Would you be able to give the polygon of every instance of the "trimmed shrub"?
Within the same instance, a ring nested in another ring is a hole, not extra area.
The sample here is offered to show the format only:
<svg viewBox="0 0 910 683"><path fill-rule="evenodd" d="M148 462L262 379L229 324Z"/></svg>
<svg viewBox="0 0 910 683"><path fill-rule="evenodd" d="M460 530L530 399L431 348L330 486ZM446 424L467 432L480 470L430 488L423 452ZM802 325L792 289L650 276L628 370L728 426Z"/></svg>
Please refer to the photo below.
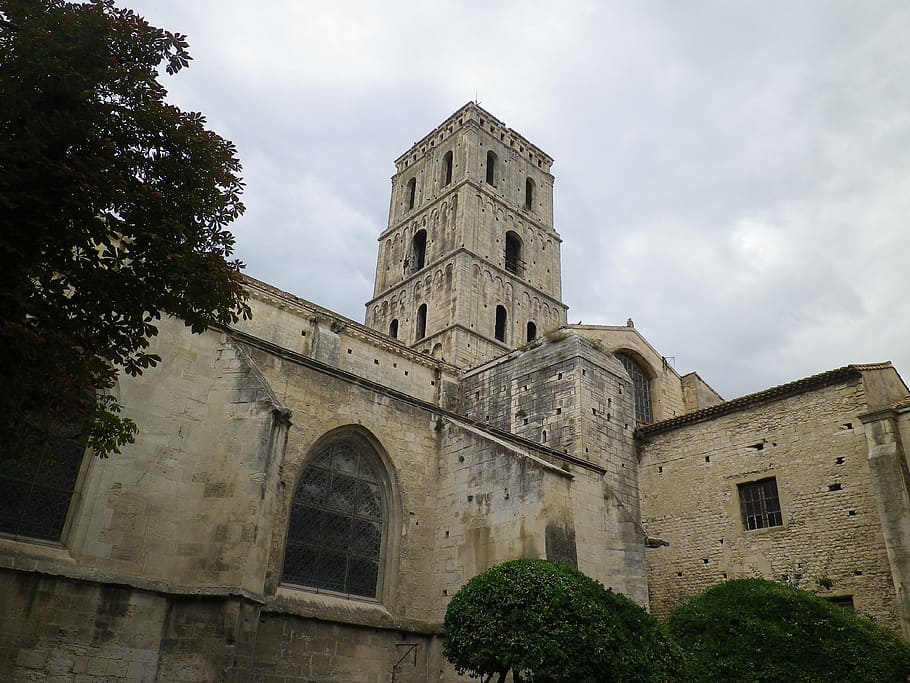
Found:
<svg viewBox="0 0 910 683"><path fill-rule="evenodd" d="M503 682L510 671L515 681L592 683L597 682L663 683L676 680L675 674L680 666L680 658L656 620L628 598L606 589L598 582L573 569L549 561L524 559L500 564L473 578L453 597L446 613L444 654L459 673Z"/></svg>
<svg viewBox="0 0 910 683"><path fill-rule="evenodd" d="M759 579L731 580L712 588L674 610L668 621L669 632L688 659L689 679L694 683L740 682L835 683L906 683L910 669L910 647L894 633L851 611L832 604L812 594L786 585Z"/></svg>

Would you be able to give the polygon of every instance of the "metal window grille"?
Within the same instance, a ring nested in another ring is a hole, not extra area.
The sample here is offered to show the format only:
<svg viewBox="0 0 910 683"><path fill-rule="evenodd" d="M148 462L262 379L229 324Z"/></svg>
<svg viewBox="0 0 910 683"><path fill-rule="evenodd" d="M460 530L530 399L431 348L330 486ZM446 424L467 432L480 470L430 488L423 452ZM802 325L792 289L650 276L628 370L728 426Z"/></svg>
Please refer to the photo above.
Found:
<svg viewBox="0 0 910 683"><path fill-rule="evenodd" d="M775 477L739 485L739 493L744 527L748 530L752 530L782 525L782 517Z"/></svg>
<svg viewBox="0 0 910 683"><path fill-rule="evenodd" d="M344 594L371 597L376 595L384 522L383 496L375 461L350 442L340 442L325 447L304 469L294 494L282 577L285 582Z"/></svg>

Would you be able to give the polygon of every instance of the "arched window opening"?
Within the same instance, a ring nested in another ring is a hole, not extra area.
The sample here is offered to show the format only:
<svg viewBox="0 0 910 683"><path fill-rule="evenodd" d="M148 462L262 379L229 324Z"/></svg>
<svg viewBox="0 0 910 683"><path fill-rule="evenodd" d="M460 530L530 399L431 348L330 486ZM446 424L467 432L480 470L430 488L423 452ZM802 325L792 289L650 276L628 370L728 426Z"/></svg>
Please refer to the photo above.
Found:
<svg viewBox="0 0 910 683"><path fill-rule="evenodd" d="M427 308L427 304L421 304L417 312L416 322L415 339L418 340L423 339L426 335L426 328Z"/></svg>
<svg viewBox="0 0 910 683"><path fill-rule="evenodd" d="M506 335L507 313L505 307L499 304L496 308L495 331L495 338L501 342L506 342Z"/></svg>
<svg viewBox="0 0 910 683"><path fill-rule="evenodd" d="M536 324L532 321L527 322L527 342L533 342L537 337L537 331Z"/></svg>
<svg viewBox="0 0 910 683"><path fill-rule="evenodd" d="M393 319L390 324L389 329L389 336L397 339L398 335L398 330L399 324L398 319Z"/></svg>
<svg viewBox="0 0 910 683"><path fill-rule="evenodd" d="M380 461L367 445L359 440L350 438L336 441L322 447L304 468L295 490L291 509L282 577L282 582L350 595L376 598L382 548L388 516Z"/></svg>
<svg viewBox="0 0 910 683"><path fill-rule="evenodd" d="M453 151L447 151L443 158L443 185L446 186L452 182L453 166Z"/></svg>
<svg viewBox="0 0 910 683"><path fill-rule="evenodd" d="M535 190L534 181L529 177L527 177L525 185L525 197L524 208L527 210L531 210L533 205L534 195L534 188Z"/></svg>
<svg viewBox="0 0 910 683"><path fill-rule="evenodd" d="M497 157L495 153L491 151L488 151L486 159L486 183L494 186L496 185L495 178L497 161Z"/></svg>
<svg viewBox="0 0 910 683"><path fill-rule="evenodd" d="M407 187L408 209L410 210L415 207L416 193L416 178L412 178L407 182Z"/></svg>
<svg viewBox="0 0 910 683"><path fill-rule="evenodd" d="M416 272L424 268L426 257L427 233L425 229L420 229L414 236L412 243L412 272Z"/></svg>
<svg viewBox="0 0 910 683"><path fill-rule="evenodd" d="M54 425L48 437L41 436L40 453L13 457L1 457L4 466L0 470L0 525L0 531L13 536L50 541L59 541L62 535L84 454L87 435L80 427L72 425Z"/></svg>
<svg viewBox="0 0 910 683"><path fill-rule="evenodd" d="M522 242L518 235L512 231L507 231L505 238L505 269L509 272L513 273L517 275L521 273L522 267Z"/></svg>
<svg viewBox="0 0 910 683"><path fill-rule="evenodd" d="M650 381L649 376L642 366L630 355L622 353L615 353L616 357L620 360L632 379L633 391L633 399L636 422L640 424L648 424L653 421L651 400Z"/></svg>

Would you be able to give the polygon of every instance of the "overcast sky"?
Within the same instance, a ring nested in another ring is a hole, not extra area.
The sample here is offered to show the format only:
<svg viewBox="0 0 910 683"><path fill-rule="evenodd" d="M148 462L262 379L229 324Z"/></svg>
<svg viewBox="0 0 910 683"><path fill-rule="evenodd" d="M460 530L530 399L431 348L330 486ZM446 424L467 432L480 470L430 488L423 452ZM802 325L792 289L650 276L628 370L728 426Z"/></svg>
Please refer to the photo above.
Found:
<svg viewBox="0 0 910 683"><path fill-rule="evenodd" d="M361 322L372 288L378 235L387 226L392 161L467 101L474 100L555 158L555 223L563 241L563 291L570 323L624 324L627 318L682 373L695 370L727 399L843 365L891 360L910 381L910 4L903 0L583 2L377 0L373 2L122 0L157 26L189 35L192 67L164 80L174 104L206 114L210 127L237 145L244 167L246 213L233 227L247 273Z"/></svg>

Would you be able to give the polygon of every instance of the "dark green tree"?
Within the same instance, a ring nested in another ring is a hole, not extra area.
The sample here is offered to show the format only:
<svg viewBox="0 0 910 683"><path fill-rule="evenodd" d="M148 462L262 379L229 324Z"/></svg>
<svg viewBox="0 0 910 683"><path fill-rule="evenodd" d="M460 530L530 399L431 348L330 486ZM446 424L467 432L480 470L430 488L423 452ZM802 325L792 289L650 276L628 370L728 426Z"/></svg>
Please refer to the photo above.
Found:
<svg viewBox="0 0 910 683"><path fill-rule="evenodd" d="M505 681L510 671L514 680L541 683L645 682L662 683L674 680L680 661L657 621L631 600L604 588L601 584L578 571L550 561L524 559L500 564L473 578L453 596L446 613L444 654L460 673L490 681Z"/></svg>
<svg viewBox="0 0 910 683"><path fill-rule="evenodd" d="M51 455L56 441L79 434L102 457L132 440L137 426L122 415L115 399L108 394L120 369L134 376L161 360L147 351L149 338L157 333L156 322L164 314L181 317L194 332L249 316L238 261L230 259L234 242L226 226L242 213L240 167L233 144L206 129L203 116L167 105L158 66L172 75L190 63L185 37L156 28L128 9L115 8L112 0L94 0L86 4L49 0L0 0L0 387L0 455Z"/></svg>
<svg viewBox="0 0 910 683"><path fill-rule="evenodd" d="M668 621L670 633L687 657L691 668L689 679L695 683L739 683L743 681L758 683L906 683L910 669L910 647L894 633L851 611L830 603L810 593L783 584L757 579L726 581L675 609Z"/></svg>

